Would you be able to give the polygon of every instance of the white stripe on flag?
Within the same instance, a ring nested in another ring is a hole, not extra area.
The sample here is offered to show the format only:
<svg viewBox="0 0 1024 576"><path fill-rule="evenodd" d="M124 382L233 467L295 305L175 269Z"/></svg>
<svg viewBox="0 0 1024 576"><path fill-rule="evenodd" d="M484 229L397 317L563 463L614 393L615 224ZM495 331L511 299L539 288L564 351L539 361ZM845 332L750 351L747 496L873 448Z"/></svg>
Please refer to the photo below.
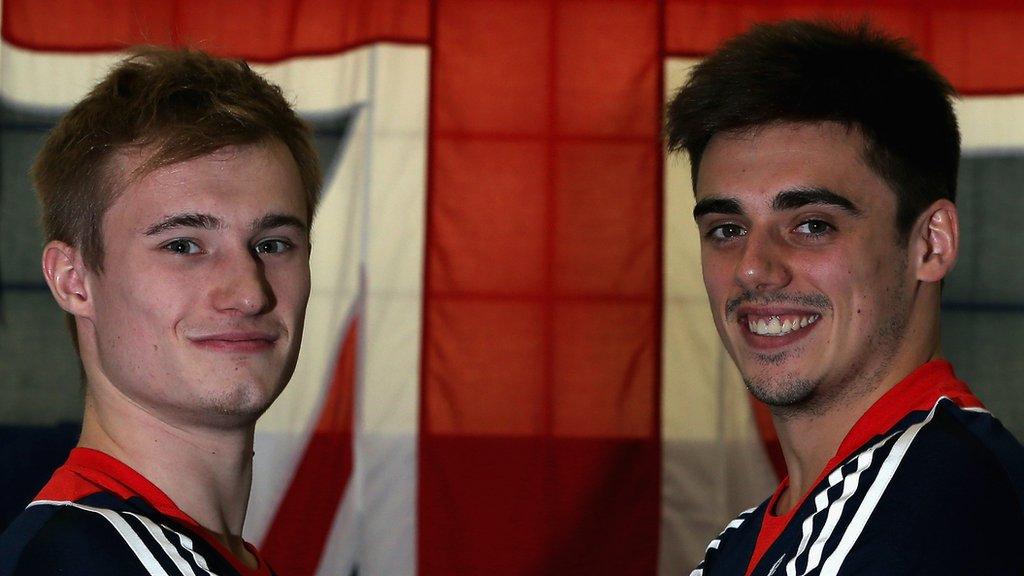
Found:
<svg viewBox="0 0 1024 576"><path fill-rule="evenodd" d="M354 467L321 556L318 574L348 573L354 565L365 575L414 576L416 569L420 349L425 225L427 111L429 54L424 46L375 45L344 54L337 62L346 66L345 83L319 85L318 105L327 111L358 107L357 115L331 182L327 185L313 229L312 288L301 352L294 376L283 394L258 423L253 490L245 534L252 541L262 541L318 414L326 381L330 378L347 312L358 292L359 269L365 270L365 302L360 320L360 351L354 423ZM286 72L271 65L258 68L280 83L285 92L314 90L306 83L317 75L301 73L306 59L294 59ZM322 93L334 95L333 109Z"/></svg>

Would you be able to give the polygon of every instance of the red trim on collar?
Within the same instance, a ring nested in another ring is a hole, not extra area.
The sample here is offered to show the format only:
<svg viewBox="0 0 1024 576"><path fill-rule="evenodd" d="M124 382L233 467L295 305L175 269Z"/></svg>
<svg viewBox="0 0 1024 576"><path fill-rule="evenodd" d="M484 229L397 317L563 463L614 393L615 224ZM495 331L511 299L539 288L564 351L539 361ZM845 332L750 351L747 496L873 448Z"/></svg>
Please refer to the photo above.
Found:
<svg viewBox="0 0 1024 576"><path fill-rule="evenodd" d="M824 478L873 437L886 433L901 420L913 411L930 411L941 397L947 397L960 407L984 407L980 400L973 394L965 383L956 377L949 361L939 359L930 361L920 366L880 397L855 423L839 446L836 453L829 461L809 490L795 507L799 508L808 495ZM774 508L775 501L788 483L788 475L780 484L770 502L769 511Z"/></svg>
<svg viewBox="0 0 1024 576"><path fill-rule="evenodd" d="M90 495L103 491L113 493L124 499L138 495L162 514L173 518L191 526L199 524L178 508L166 494L144 477L127 465L107 454L93 449L77 447L72 450L66 462L57 471L35 499L76 501Z"/></svg>
<svg viewBox="0 0 1024 576"><path fill-rule="evenodd" d="M889 430L909 413L922 410L929 411L941 397L946 397L962 408L972 407L985 408L980 400L971 392L966 384L955 376L952 365L947 360L933 360L919 367L882 396L855 423L839 447L836 454L828 463L825 473L829 473L870 439Z"/></svg>
<svg viewBox="0 0 1024 576"><path fill-rule="evenodd" d="M104 452L88 448L76 447L71 452L67 460L54 474L34 500L77 501L99 492L110 492L126 500L132 497L140 497L165 516L172 518L189 527L209 544L243 576L270 576L269 566L250 543L244 543L247 549L257 558L259 565L257 569L250 569L243 564L209 531L180 509L166 493L129 466Z"/></svg>
<svg viewBox="0 0 1024 576"><path fill-rule="evenodd" d="M975 407L984 407L980 400L972 393L964 382L956 378L951 364L945 360L933 360L920 366L884 394L857 420L825 467L796 505L785 514L777 516L772 514L778 499L789 483L788 474L779 484L768 503L753 554L747 568L746 575L750 574L811 493L828 475L873 437L884 434L910 413L916 411L930 411L941 397L946 397L962 408Z"/></svg>

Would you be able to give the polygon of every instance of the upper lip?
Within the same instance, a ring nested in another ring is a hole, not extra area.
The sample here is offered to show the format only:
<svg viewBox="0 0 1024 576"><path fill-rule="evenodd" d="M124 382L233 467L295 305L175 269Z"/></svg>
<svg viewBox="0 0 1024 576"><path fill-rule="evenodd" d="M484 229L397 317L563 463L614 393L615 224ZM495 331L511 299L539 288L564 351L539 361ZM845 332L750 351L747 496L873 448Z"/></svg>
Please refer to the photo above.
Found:
<svg viewBox="0 0 1024 576"><path fill-rule="evenodd" d="M229 331L198 335L189 337L190 340L198 342L211 341L225 341L232 342L255 341L263 341L274 342L279 338L278 334L272 332L252 330L238 331Z"/></svg>
<svg viewBox="0 0 1024 576"><path fill-rule="evenodd" d="M821 315L821 311L808 309L778 306L766 306L744 305L737 308L735 312L737 320L742 320L750 316L759 316L764 317L794 315L806 316L811 315Z"/></svg>

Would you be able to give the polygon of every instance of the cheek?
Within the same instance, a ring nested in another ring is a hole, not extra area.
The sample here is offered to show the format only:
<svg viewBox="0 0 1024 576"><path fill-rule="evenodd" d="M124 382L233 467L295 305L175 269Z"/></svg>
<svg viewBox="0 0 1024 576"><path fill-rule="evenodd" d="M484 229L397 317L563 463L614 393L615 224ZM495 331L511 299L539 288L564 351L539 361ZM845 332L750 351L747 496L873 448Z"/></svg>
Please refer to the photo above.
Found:
<svg viewBox="0 0 1024 576"><path fill-rule="evenodd" d="M289 309L301 313L305 308L310 293L310 272L308 266L297 266L285 269L268 272L267 281L277 301L279 307Z"/></svg>
<svg viewBox="0 0 1024 576"><path fill-rule="evenodd" d="M800 276L809 280L812 285L823 292L831 298L846 298L870 284L877 273L873 271L877 265L877 261L871 257L861 245L848 243L830 246L825 249L804 251L799 257L791 259L794 264L794 269ZM840 304L833 301L834 305Z"/></svg>
<svg viewBox="0 0 1024 576"><path fill-rule="evenodd" d="M118 361L113 360L114 364L125 366L125 362L133 364L147 355L147 349L156 343L157 326L151 310L140 302L137 295L122 289L112 291L108 289L97 297L95 323L100 355L104 362L110 362L115 358L122 358Z"/></svg>
<svg viewBox="0 0 1024 576"><path fill-rule="evenodd" d="M103 308L97 316L108 318L108 322L115 331L124 332L130 331L139 334L151 333L163 331L187 303L196 301L196 295L192 293L197 283L179 278L153 272L140 271L136 273L111 276L105 286L102 297L96 301Z"/></svg>
<svg viewBox="0 0 1024 576"><path fill-rule="evenodd" d="M708 296L712 303L722 302L735 287L733 272L735 268L727 258L719 253L714 253L705 249L702 253L701 263L703 279Z"/></svg>
<svg viewBox="0 0 1024 576"><path fill-rule="evenodd" d="M877 247L862 247L856 249L833 253L828 258L818 259L802 268L802 273L816 289L824 293L830 300L837 316L855 324L870 323L881 314L885 314L893 301L893 293L900 281L894 254L879 255Z"/></svg>

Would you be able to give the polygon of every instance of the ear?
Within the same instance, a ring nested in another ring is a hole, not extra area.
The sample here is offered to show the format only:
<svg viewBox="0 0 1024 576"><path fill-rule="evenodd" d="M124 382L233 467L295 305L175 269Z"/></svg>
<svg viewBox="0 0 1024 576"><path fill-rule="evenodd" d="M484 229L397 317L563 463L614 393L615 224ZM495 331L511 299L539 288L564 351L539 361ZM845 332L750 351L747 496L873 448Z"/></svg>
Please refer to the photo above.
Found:
<svg viewBox="0 0 1024 576"><path fill-rule="evenodd" d="M917 279L924 282L939 282L952 270L958 255L959 241L958 218L956 206L948 199L941 199L930 205L920 216L915 227L912 248L916 257L917 271Z"/></svg>
<svg viewBox="0 0 1024 576"><path fill-rule="evenodd" d="M42 263L43 274L53 296L60 307L74 316L92 317L92 302L85 277L86 269L79 250L63 242L55 240L47 243L43 250Z"/></svg>

